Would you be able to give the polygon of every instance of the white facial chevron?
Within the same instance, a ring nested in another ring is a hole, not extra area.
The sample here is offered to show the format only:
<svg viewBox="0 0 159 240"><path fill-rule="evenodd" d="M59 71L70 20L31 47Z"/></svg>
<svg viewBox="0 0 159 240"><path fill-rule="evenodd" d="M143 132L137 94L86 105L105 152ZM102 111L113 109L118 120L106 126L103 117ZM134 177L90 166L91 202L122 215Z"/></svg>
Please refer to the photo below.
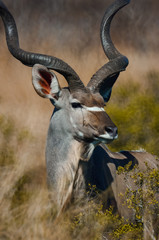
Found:
<svg viewBox="0 0 159 240"><path fill-rule="evenodd" d="M102 108L96 106L92 107L89 107L83 106L86 110L94 112L98 112L105 111L104 108L100 107Z"/></svg>

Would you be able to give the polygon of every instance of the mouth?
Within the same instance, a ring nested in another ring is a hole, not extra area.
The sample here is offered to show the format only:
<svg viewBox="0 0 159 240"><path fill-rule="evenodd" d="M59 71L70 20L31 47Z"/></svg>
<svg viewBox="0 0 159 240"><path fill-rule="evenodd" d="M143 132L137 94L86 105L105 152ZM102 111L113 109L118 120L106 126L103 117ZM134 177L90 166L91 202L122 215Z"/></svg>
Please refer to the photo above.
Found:
<svg viewBox="0 0 159 240"><path fill-rule="evenodd" d="M100 135L97 137L95 137L95 141L104 143L108 144L114 140L118 138L118 134L117 134L114 136L110 135L109 133L105 133L105 134Z"/></svg>

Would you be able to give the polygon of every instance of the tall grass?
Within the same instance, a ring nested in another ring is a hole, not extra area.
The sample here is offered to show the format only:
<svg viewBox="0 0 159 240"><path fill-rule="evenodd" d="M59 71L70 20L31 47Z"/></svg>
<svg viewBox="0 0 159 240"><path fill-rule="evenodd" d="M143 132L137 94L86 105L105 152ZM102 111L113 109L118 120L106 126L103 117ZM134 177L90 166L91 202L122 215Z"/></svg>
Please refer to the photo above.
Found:
<svg viewBox="0 0 159 240"><path fill-rule="evenodd" d="M56 207L50 202L48 189L46 183L46 178L44 158L44 136L43 132L39 133L38 129L31 131L32 127L26 126L27 121L19 124L12 112L7 113L1 113L0 118L0 177L1 181L0 188L0 239L60 239L101 239L105 237L109 239L142 239L143 233L143 225L139 223L137 225L121 218L117 215L113 215L111 209L102 212L102 204L88 201L86 200L79 205L73 206L58 219L55 218ZM118 85L113 92L111 103L107 107L107 111L116 123L119 129L119 139L110 146L113 151L124 149L135 149L144 148L149 151L159 155L158 145L159 137L159 124L158 120L159 114L159 99L158 95L159 85L159 72L151 71L146 74L144 86L140 83L130 79L122 85ZM0 106L2 107L5 101L2 96ZM157 183L158 175L154 175ZM45 115L45 109L43 114Z"/></svg>
<svg viewBox="0 0 159 240"><path fill-rule="evenodd" d="M14 59L8 52L4 36L1 30L0 41L0 130L0 240L35 240L45 239L49 240L78 239L94 240L101 239L143 239L143 224L130 223L116 215L112 215L112 208L103 212L101 203L93 202L86 200L78 205L72 207L59 218L55 219L56 208L50 201L46 180L45 157L45 141L50 118L52 111L52 106L48 101L38 97L34 92L31 82L31 69L24 66ZM143 1L133 2L121 18L117 16L118 21L113 23L114 32L112 31L113 36L120 45L121 52L128 56L130 63L126 73L122 73L114 87L112 96L106 110L119 128L119 139L115 141L109 147L114 151L143 148L152 153L159 155L159 94L159 79L158 64L159 58L156 50L158 46L157 38L158 28L156 17L158 13L155 7L159 3L155 0L149 5L149 0ZM20 0L16 1L6 0L7 5L13 13L18 24L22 48L56 56L64 60L74 68L86 84L94 73L106 62L106 58L99 44L99 26L105 7L105 1L76 1L69 1L69 5L65 4L65 11L61 12L64 1L47 1L43 2ZM63 78L57 74L62 87L66 84ZM123 36L119 39L119 27ZM156 174L156 181L158 185L158 175ZM50 6L55 7L53 13ZM150 6L153 13L149 14ZM147 13L142 15L142 11Z"/></svg>

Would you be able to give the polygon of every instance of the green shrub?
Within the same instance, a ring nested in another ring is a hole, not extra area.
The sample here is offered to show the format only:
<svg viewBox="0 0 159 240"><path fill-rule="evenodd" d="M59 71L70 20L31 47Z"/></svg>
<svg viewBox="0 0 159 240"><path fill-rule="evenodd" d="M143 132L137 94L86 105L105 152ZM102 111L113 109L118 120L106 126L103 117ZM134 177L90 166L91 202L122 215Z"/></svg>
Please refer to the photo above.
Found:
<svg viewBox="0 0 159 240"><path fill-rule="evenodd" d="M15 185L12 191L14 191L14 193L11 200L11 207L12 209L17 207L21 207L19 206L23 204L28 200L30 195L28 189L27 191L28 186L31 182L31 179L29 175L28 174L24 174L23 176L19 178L15 184Z"/></svg>
<svg viewBox="0 0 159 240"><path fill-rule="evenodd" d="M115 151L126 149L127 150L143 148L147 151L154 154L159 155L159 147L158 149L159 141L159 86L159 73L153 72L148 72L145 85L143 88L143 83L134 83L130 80L123 86L118 86L113 93L112 98L106 110L107 112L118 127L119 134L119 138L110 145L110 148Z"/></svg>
<svg viewBox="0 0 159 240"><path fill-rule="evenodd" d="M14 121L10 118L5 118L5 117L0 115L0 134L1 138L0 145L0 166L10 165L14 164L15 160L15 152L12 144L12 140L14 136L15 130L15 126Z"/></svg>
<svg viewBox="0 0 159 240"><path fill-rule="evenodd" d="M145 169L142 170L136 165L134 169L130 171L126 171L128 170L127 166L118 168L118 174L124 174L125 185L126 184L127 184L127 188L125 193L120 194L120 196L123 200L123 205L124 205L133 210L134 214L134 220L137 227L142 230L141 233L141 240L145 226L152 232L151 227L155 232L155 234L159 233L159 226L155 223L159 223L159 164L156 169L149 167L147 163L145 163ZM130 185L127 180L132 178L134 185L135 186ZM156 235L156 239L158 239L157 237Z"/></svg>
<svg viewBox="0 0 159 240"><path fill-rule="evenodd" d="M26 140L32 140L33 138L30 132L26 129L25 128L19 129L16 125L14 121L11 117L6 117L2 115L0 115L0 166L5 166L12 165L15 163L17 156L16 158L16 153L17 155L19 145L25 143Z"/></svg>
<svg viewBox="0 0 159 240"><path fill-rule="evenodd" d="M114 214L113 209L111 206L108 210L103 210L103 205L99 203L94 203L93 201L89 201L85 207L84 205L81 211L78 208L79 213L75 215L73 219L72 220L70 227L71 231L71 239L90 239L92 240L111 239L117 240L122 239L143 239L143 227L142 223L133 223L128 220L126 220L118 215L119 214Z"/></svg>

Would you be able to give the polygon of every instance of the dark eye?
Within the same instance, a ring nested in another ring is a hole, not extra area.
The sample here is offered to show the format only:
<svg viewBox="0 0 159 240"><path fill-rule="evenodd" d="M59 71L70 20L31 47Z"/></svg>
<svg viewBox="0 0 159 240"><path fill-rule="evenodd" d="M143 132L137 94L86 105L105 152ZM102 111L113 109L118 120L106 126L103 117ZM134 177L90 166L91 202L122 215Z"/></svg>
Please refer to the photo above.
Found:
<svg viewBox="0 0 159 240"><path fill-rule="evenodd" d="M73 102L75 103L72 103L72 107L75 108L82 108L81 104L77 102Z"/></svg>

